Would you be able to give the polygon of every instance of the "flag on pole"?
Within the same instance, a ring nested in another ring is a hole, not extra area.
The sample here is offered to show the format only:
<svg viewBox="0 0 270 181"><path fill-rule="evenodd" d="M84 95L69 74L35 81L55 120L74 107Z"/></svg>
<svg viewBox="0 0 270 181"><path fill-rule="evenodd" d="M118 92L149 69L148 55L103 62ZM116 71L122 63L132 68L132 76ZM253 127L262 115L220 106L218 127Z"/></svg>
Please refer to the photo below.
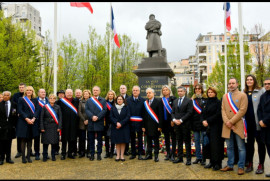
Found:
<svg viewBox="0 0 270 181"><path fill-rule="evenodd" d="M91 13L93 14L93 9L89 2L70 2L70 5L74 7L84 7L88 8Z"/></svg>
<svg viewBox="0 0 270 181"><path fill-rule="evenodd" d="M118 47L119 48L120 48L120 44L118 38L118 37L115 26L114 20L113 9L111 5L111 19L112 17L111 22L111 27L114 33L114 39L115 43Z"/></svg>
<svg viewBox="0 0 270 181"><path fill-rule="evenodd" d="M231 22L230 17L231 13L230 2L226 2L226 27L229 32L231 29ZM224 11L224 6L223 9Z"/></svg>

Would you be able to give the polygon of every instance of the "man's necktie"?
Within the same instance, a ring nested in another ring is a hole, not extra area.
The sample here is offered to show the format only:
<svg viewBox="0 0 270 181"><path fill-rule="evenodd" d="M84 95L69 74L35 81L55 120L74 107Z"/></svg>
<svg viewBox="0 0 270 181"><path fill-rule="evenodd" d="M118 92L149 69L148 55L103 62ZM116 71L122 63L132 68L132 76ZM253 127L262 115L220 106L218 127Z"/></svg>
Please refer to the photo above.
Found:
<svg viewBox="0 0 270 181"><path fill-rule="evenodd" d="M8 118L8 102L5 102L6 115Z"/></svg>
<svg viewBox="0 0 270 181"><path fill-rule="evenodd" d="M179 99L178 107L182 106L181 105L181 100L182 98Z"/></svg>

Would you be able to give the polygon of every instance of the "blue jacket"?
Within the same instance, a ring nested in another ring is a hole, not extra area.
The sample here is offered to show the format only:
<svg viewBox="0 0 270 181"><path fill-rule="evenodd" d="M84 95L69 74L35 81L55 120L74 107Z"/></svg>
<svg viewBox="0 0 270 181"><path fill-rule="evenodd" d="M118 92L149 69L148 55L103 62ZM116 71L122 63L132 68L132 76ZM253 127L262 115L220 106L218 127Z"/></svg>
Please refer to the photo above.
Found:
<svg viewBox="0 0 270 181"><path fill-rule="evenodd" d="M98 101L102 104L103 108L102 110L101 110L95 105L91 99L91 98L87 100L85 107L85 111L87 116L88 116L88 131L104 131L104 120L106 113L107 110L106 101L105 99L99 96L98 99ZM94 122L92 119L93 116L97 116L98 118L98 120Z"/></svg>

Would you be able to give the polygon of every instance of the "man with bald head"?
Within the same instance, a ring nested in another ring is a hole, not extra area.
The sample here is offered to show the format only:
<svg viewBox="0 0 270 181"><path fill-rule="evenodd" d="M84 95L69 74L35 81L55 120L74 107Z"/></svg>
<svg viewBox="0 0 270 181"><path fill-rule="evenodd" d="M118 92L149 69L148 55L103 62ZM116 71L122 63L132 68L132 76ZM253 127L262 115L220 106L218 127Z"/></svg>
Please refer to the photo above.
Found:
<svg viewBox="0 0 270 181"><path fill-rule="evenodd" d="M62 153L61 160L65 160L66 158L66 149L68 143L68 158L75 159L75 156L72 154L74 153L76 148L77 132L77 124L78 126L77 119L77 113L79 102L79 101L73 98L73 90L68 88L65 92L65 97L60 99L58 103L61 109L62 115L62 138L61 136L62 144Z"/></svg>

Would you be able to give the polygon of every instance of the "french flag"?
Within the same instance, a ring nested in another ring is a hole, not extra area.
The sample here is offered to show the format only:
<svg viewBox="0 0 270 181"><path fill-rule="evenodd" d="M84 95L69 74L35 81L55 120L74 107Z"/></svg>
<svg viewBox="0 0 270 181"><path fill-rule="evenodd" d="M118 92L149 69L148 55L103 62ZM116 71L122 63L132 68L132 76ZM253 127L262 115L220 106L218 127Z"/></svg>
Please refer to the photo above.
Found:
<svg viewBox="0 0 270 181"><path fill-rule="evenodd" d="M115 26L114 19L113 9L111 5L111 19L112 17L111 22L111 27L114 33L114 39L115 43L118 47L119 49L120 47L120 45L118 37Z"/></svg>
<svg viewBox="0 0 270 181"><path fill-rule="evenodd" d="M226 2L226 27L229 32L231 29L231 22L230 17L231 13L230 2ZM223 8L224 10L224 7Z"/></svg>

